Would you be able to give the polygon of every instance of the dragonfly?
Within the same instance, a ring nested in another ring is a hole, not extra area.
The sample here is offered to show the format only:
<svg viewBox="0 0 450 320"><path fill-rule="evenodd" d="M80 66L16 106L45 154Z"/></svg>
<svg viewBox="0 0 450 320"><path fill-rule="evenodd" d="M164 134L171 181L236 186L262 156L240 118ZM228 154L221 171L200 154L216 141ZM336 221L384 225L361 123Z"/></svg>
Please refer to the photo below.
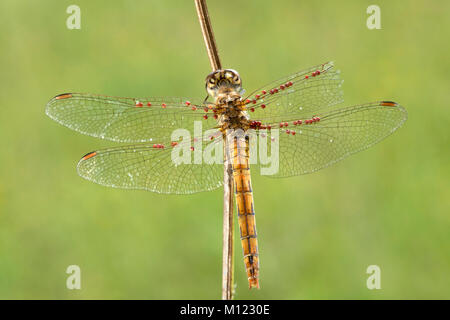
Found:
<svg viewBox="0 0 450 320"><path fill-rule="evenodd" d="M272 178L293 176L311 173L335 163L380 141L398 129L407 119L407 111L395 101L380 101L344 107L339 106L343 100L342 83L339 71L334 68L333 62L327 62L295 73L272 82L245 96L240 75L233 69L215 70L206 77L205 86L208 95L207 99L175 98L127 98L79 93L66 93L58 95L49 101L46 107L46 115L65 126L84 134L125 144L119 146L91 152L83 156L77 166L77 172L83 178L105 186L128 189L141 189L164 194L189 194L221 188L223 181L223 162L231 165L244 263L250 288L259 288L259 273L260 269L253 193L250 170L263 172L264 164L251 160L252 136L260 139L260 150L277 144L276 169L266 176ZM204 161L203 150L224 161ZM173 135L180 128L183 133L195 131L201 124L200 134L188 135ZM183 155L181 161L173 155ZM229 134L238 131L242 134Z"/></svg>

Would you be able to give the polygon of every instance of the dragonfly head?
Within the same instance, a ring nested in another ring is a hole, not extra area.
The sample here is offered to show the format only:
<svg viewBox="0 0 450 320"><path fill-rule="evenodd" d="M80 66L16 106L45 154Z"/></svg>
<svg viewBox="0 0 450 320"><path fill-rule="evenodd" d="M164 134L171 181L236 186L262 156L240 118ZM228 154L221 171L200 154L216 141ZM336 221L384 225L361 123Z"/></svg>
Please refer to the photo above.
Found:
<svg viewBox="0 0 450 320"><path fill-rule="evenodd" d="M240 93L242 89L242 84L241 79L237 71L230 69L226 69L224 70L218 70L214 71L207 76L205 80L206 84L205 85L207 91L210 96L220 103L226 103L234 101L240 98ZM222 101L218 101L219 98Z"/></svg>

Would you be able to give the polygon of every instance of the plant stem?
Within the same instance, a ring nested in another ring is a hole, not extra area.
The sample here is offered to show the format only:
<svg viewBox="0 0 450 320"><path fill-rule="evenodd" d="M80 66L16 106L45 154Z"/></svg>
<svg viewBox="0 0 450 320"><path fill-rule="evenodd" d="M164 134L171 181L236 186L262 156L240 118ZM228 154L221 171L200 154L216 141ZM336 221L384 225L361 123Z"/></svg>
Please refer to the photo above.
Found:
<svg viewBox="0 0 450 320"><path fill-rule="evenodd" d="M233 205L233 182L231 162L226 144L226 140L225 136L223 140L224 146L224 154L225 158L224 165L224 182L223 180L224 192L223 221L223 251L222 274L222 300L233 300L234 288L234 281L233 277L234 269L234 240ZM221 69L221 64L206 4L206 0L194 0L196 7L201 28L211 66L213 71Z"/></svg>
<svg viewBox="0 0 450 320"><path fill-rule="evenodd" d="M215 40L213 31L212 29L210 20L206 3L206 0L195 0L195 4L197 9L198 16L202 31L206 47L211 65L213 71L221 69L221 65Z"/></svg>

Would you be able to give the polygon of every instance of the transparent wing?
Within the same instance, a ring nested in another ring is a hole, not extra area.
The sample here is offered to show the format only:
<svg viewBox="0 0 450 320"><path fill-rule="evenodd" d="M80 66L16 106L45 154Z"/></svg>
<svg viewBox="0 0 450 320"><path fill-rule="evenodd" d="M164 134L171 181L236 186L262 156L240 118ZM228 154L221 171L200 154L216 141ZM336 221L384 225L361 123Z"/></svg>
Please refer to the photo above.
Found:
<svg viewBox="0 0 450 320"><path fill-rule="evenodd" d="M91 152L84 156L78 163L77 170L80 176L86 179L105 186L128 189L141 189L164 194L188 194L216 189L222 185L223 173L223 163L208 163L203 160L196 163L194 151L200 145L192 140L192 143L181 143L175 146L170 144L166 145L162 149L161 145L143 144L124 146ZM221 139L208 142L198 141L203 146L199 148L200 152L207 150L206 146L222 148ZM179 161L182 156L188 155L188 161L183 162ZM223 159L223 155L219 153L217 157Z"/></svg>
<svg viewBox="0 0 450 320"><path fill-rule="evenodd" d="M201 122L203 129L215 127L217 123L208 107L201 102L178 98L125 98L86 94L70 93L57 96L47 103L46 114L50 117L65 126L81 133L118 142L137 142L160 141L169 139L174 129L183 128L192 132L195 120Z"/></svg>
<svg viewBox="0 0 450 320"><path fill-rule="evenodd" d="M328 62L296 73L269 84L257 90L245 99L251 120L260 120L266 122L277 122L291 118L296 118L304 116L312 112L317 112L323 109L344 101L341 86L343 81L340 78L340 72L335 70L332 62Z"/></svg>
<svg viewBox="0 0 450 320"><path fill-rule="evenodd" d="M273 128L279 128L279 171L275 174L267 177L283 177L311 173L337 162L352 154L365 149L380 141L391 134L403 124L407 118L407 113L405 109L394 102L384 101L325 111L313 118L282 123L282 127L278 124L273 124ZM267 139L269 151L275 139Z"/></svg>

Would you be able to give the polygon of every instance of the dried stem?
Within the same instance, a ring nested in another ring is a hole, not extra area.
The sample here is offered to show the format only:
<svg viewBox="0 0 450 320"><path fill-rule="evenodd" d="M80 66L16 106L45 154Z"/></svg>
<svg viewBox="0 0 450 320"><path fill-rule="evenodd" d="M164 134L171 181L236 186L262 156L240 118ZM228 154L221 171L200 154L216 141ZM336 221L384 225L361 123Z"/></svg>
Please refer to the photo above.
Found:
<svg viewBox="0 0 450 320"><path fill-rule="evenodd" d="M197 9L198 16L202 31L207 50L212 69L213 71L221 69L221 65L215 40L210 20L206 3L206 0L195 0L195 4Z"/></svg>
<svg viewBox="0 0 450 320"><path fill-rule="evenodd" d="M233 211L233 186L232 171L230 159L226 145L226 140L224 137L224 153L225 157L224 166L224 179L223 183L224 187L223 225L223 254L222 277L222 300L229 300L233 299L234 289L234 281L233 277L234 269L234 234ZM206 47L212 70L216 70L221 69L221 64L207 8L206 0L194 0Z"/></svg>
<svg viewBox="0 0 450 320"><path fill-rule="evenodd" d="M225 158L224 165L224 182L223 180L224 189L223 224L223 251L222 284L222 300L232 300L234 293L234 236L233 203L233 182L231 160L231 156L229 153L229 149L226 143L227 138L224 138L224 154Z"/></svg>

